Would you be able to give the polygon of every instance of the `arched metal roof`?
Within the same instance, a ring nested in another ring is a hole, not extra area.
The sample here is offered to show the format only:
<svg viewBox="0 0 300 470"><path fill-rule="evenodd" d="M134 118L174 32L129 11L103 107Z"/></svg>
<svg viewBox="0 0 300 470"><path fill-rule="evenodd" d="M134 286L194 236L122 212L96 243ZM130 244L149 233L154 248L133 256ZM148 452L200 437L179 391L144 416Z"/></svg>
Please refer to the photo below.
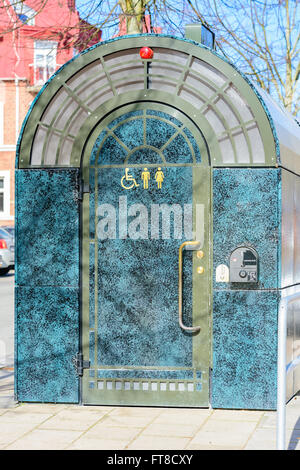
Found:
<svg viewBox="0 0 300 470"><path fill-rule="evenodd" d="M130 104L148 102L165 104L172 108L172 114L174 118L180 114L186 115L201 132L206 143L212 166L275 166L279 163L279 148L276 131L267 102L247 79L231 64L211 50L192 41L163 35L139 35L123 37L101 43L85 51L63 66L45 85L35 100L24 122L17 149L17 168L61 167L79 167L87 140L99 123L115 110ZM140 59L139 49L147 44L154 49L154 57L150 61Z"/></svg>
<svg viewBox="0 0 300 470"><path fill-rule="evenodd" d="M284 167L297 173L300 174L300 126L293 115L287 112L288 111L274 101L270 95L260 88L257 87L262 98L271 116L275 129L278 141L280 156L280 164Z"/></svg>

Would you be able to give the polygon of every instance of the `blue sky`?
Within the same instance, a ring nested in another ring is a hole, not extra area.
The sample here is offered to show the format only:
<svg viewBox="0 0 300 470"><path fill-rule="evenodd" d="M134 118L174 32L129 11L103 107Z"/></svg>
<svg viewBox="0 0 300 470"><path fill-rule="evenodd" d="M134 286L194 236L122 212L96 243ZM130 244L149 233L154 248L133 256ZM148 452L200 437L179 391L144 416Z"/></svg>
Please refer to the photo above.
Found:
<svg viewBox="0 0 300 470"><path fill-rule="evenodd" d="M278 94L275 87L272 83L265 60L259 53L264 50L264 34L265 32L277 72L276 79L280 89L284 92L286 69L285 9L284 1L280 7L279 0L267 0L268 10L267 24L264 31L257 26L260 46L255 46L253 29L251 22L250 5L256 5L258 13L257 22L261 19L258 15L262 14L264 1L254 0L239 3L243 11L237 11L232 8L234 3L227 0L217 0L217 5L231 30L235 30L236 34L242 38L244 43L235 44L231 40L232 46L223 44L223 48L229 58L245 73L251 78L255 79L253 72L245 60L245 56L249 58L255 70L260 72L261 76L266 79L270 87L269 91L278 102ZM108 39L115 35L118 30L118 17L120 10L117 0L76 0L76 5L82 18L86 19L89 23L100 26L102 30L102 39ZM187 11L188 2L184 0L168 0L168 8L159 11L157 19L152 14L152 24L163 27L163 33L171 33L182 37L184 33L184 25L198 20L190 14L191 10ZM204 17L209 24L213 24L214 19L209 17L210 0L199 0L194 2L204 13ZM300 28L294 27L291 32L291 44L294 45ZM290 11L292 11L299 0L290 0ZM156 5L164 9L164 0L157 0ZM293 61L293 70L295 71L298 62L296 56ZM222 31L216 31L216 41L221 38ZM295 25L300 25L300 18L295 16ZM109 20L103 25L103 21L109 16ZM300 11L300 6L296 11L299 17ZM237 50L244 53L244 57ZM204 7L207 2L207 8Z"/></svg>

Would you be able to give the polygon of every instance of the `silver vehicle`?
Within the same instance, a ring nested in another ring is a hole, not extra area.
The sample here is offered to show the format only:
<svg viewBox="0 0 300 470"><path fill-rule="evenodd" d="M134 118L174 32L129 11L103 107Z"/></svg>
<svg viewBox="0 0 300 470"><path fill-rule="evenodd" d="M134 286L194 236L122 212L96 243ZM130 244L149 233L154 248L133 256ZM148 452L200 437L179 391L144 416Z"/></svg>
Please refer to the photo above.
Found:
<svg viewBox="0 0 300 470"><path fill-rule="evenodd" d="M1 226L0 228L5 230L13 239L14 241L15 235L15 230L14 226Z"/></svg>
<svg viewBox="0 0 300 470"><path fill-rule="evenodd" d="M0 276L8 273L10 269L14 269L14 240L7 231L0 227Z"/></svg>

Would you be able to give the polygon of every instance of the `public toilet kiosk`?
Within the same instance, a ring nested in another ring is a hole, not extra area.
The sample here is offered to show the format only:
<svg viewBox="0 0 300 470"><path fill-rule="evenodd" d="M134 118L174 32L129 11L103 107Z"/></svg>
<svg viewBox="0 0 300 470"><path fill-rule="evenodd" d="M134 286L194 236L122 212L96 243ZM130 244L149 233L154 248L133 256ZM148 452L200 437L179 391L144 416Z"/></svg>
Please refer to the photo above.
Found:
<svg viewBox="0 0 300 470"><path fill-rule="evenodd" d="M58 70L45 85L33 103L23 125L18 145L16 167L16 213L17 225L15 394L18 401L95 404L263 409L276 409L277 339L278 308L281 297L300 292L300 128L294 117L275 104L267 94L253 85L237 68L210 48L194 41L198 30L194 26L191 40L155 34L122 37L100 43L83 52ZM300 305L294 302L288 313L287 361L300 354ZM288 381L288 399L300 389L300 373L295 370Z"/></svg>

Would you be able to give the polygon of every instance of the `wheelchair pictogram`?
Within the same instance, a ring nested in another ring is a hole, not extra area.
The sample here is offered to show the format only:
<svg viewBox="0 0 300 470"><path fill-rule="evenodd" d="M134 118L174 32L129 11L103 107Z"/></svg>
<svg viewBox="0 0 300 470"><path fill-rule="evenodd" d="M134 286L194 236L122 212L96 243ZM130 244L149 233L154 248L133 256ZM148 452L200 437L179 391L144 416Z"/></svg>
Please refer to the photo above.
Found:
<svg viewBox="0 0 300 470"><path fill-rule="evenodd" d="M138 187L139 185L136 181L134 177L129 173L129 168L126 168L125 170L125 174L121 179L121 185L124 189L129 190L135 187ZM126 185L124 184L124 181L131 183L132 184Z"/></svg>

